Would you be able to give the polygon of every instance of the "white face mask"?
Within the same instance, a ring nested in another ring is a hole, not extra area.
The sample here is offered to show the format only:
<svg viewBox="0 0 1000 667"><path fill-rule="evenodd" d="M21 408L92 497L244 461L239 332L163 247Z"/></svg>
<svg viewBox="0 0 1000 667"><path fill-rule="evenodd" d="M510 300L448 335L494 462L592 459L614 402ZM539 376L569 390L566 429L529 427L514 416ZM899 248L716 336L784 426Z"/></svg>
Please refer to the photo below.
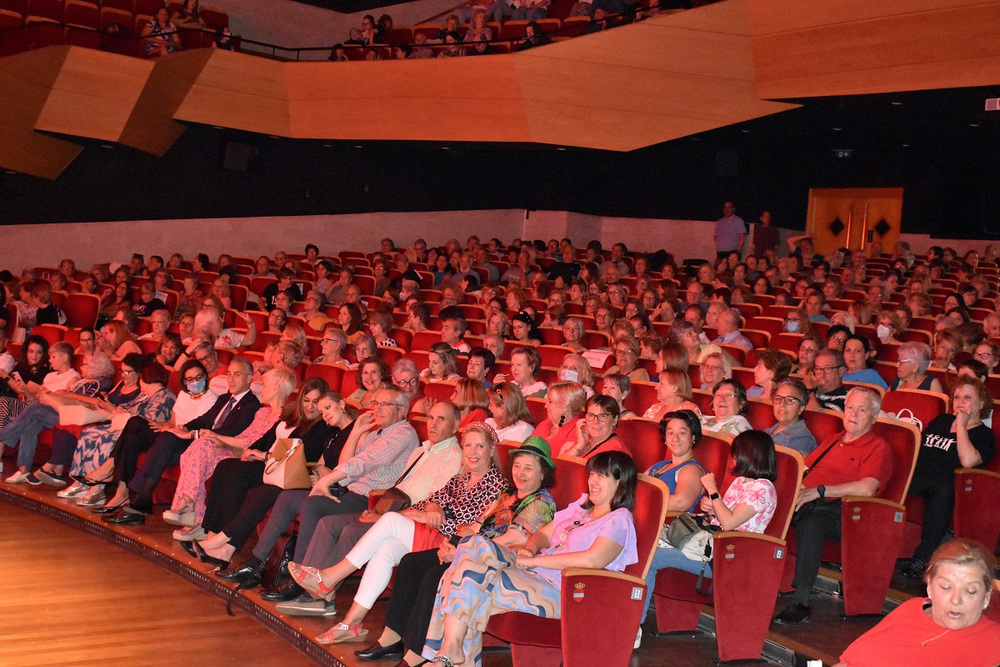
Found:
<svg viewBox="0 0 1000 667"><path fill-rule="evenodd" d="M794 320L787 320L785 327L787 332L792 333L797 333L799 329L799 325L798 321Z"/></svg>
<svg viewBox="0 0 1000 667"><path fill-rule="evenodd" d="M578 382L579 374L575 371L571 369L560 369L558 376L561 381L570 382Z"/></svg>
<svg viewBox="0 0 1000 667"><path fill-rule="evenodd" d="M889 327L885 325L877 325L876 330L876 334L879 339L883 341L887 339L891 335L891 331Z"/></svg>

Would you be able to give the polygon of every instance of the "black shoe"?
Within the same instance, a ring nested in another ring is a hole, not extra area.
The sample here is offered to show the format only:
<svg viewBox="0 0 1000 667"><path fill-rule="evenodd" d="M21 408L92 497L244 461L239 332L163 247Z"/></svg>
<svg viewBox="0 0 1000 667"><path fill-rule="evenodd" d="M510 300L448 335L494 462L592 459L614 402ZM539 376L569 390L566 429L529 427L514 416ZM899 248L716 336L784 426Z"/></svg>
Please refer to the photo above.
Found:
<svg viewBox="0 0 1000 667"><path fill-rule="evenodd" d="M96 514L103 515L116 514L125 507L125 503L119 503L114 505L107 505L100 507L96 508L92 508L91 511Z"/></svg>
<svg viewBox="0 0 1000 667"><path fill-rule="evenodd" d="M922 560L917 558L913 558L901 569L901 575L905 578L913 580L917 580L921 579L928 564Z"/></svg>
<svg viewBox="0 0 1000 667"><path fill-rule="evenodd" d="M102 521L110 525L144 525L145 521L145 516L141 514L135 514L122 511L117 511L119 512L106 514L102 517Z"/></svg>
<svg viewBox="0 0 1000 667"><path fill-rule="evenodd" d="M262 599L273 602L283 602L292 600L302 595L305 591L293 579L289 578L282 584L275 588L264 589L260 594Z"/></svg>
<svg viewBox="0 0 1000 667"><path fill-rule="evenodd" d="M369 661L377 661L384 660L401 659L404 649L402 641L384 647L376 642L364 649L354 652L359 659Z"/></svg>
<svg viewBox="0 0 1000 667"><path fill-rule="evenodd" d="M229 561L225 561L208 555L200 546L197 541L192 541L191 543L198 558L203 562L215 566L221 570L226 570L230 565Z"/></svg>
<svg viewBox="0 0 1000 667"><path fill-rule="evenodd" d="M219 571L215 573L216 577L222 580L239 584L244 588L253 588L260 584L263 569L263 565L256 567L252 567L248 565L244 565L236 569Z"/></svg>
<svg viewBox="0 0 1000 667"><path fill-rule="evenodd" d="M196 550L193 541L183 541L179 543L186 552L190 555L195 558L199 558L200 556Z"/></svg>
<svg viewBox="0 0 1000 667"><path fill-rule="evenodd" d="M774 621L778 624L792 626L798 625L806 621L810 618L810 608L798 602L793 602L775 617Z"/></svg>

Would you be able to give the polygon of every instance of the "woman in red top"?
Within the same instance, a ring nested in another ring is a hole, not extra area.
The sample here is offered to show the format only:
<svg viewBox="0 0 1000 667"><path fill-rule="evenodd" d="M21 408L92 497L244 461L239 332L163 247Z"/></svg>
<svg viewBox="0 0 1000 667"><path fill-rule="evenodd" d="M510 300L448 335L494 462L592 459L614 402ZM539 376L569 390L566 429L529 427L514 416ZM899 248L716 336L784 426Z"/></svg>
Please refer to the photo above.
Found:
<svg viewBox="0 0 1000 667"><path fill-rule="evenodd" d="M873 664L882 667L929 667L950 664L966 667L992 667L1000 663L1000 623L983 616L983 611L989 606L996 564L994 556L979 544L969 540L955 539L938 548L924 576L927 587L927 598L913 598L899 606L877 625L849 646L836 667L865 667Z"/></svg>

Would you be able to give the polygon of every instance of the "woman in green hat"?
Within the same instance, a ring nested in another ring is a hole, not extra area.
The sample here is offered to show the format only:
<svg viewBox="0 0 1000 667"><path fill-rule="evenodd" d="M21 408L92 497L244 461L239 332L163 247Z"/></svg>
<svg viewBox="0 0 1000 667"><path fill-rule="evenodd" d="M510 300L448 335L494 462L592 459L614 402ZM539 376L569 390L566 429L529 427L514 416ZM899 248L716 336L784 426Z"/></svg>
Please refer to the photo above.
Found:
<svg viewBox="0 0 1000 667"><path fill-rule="evenodd" d="M403 557L399 564L385 621L385 627L377 642L355 654L363 660L382 660L402 658L408 665L417 665L426 661L418 654L423 647L439 582L454 556L457 540L446 542L438 549L412 553ZM547 487L553 483L555 468L549 443L537 436L531 436L510 453L511 469L508 474L514 485L501 495L493 505L487 509L478 523L462 527L455 538L459 539L479 533L514 551L540 527L551 521L555 512L555 503Z"/></svg>

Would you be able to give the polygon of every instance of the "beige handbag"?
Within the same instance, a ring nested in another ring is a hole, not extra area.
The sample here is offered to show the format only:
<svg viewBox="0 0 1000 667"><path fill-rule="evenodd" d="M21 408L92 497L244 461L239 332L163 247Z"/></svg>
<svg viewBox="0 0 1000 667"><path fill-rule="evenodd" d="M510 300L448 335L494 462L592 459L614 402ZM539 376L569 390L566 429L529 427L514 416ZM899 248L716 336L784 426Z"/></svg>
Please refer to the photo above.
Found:
<svg viewBox="0 0 1000 667"><path fill-rule="evenodd" d="M268 454L263 475L263 482L284 489L310 489L310 477L306 462L304 448L302 440L297 438L293 439L277 439Z"/></svg>

